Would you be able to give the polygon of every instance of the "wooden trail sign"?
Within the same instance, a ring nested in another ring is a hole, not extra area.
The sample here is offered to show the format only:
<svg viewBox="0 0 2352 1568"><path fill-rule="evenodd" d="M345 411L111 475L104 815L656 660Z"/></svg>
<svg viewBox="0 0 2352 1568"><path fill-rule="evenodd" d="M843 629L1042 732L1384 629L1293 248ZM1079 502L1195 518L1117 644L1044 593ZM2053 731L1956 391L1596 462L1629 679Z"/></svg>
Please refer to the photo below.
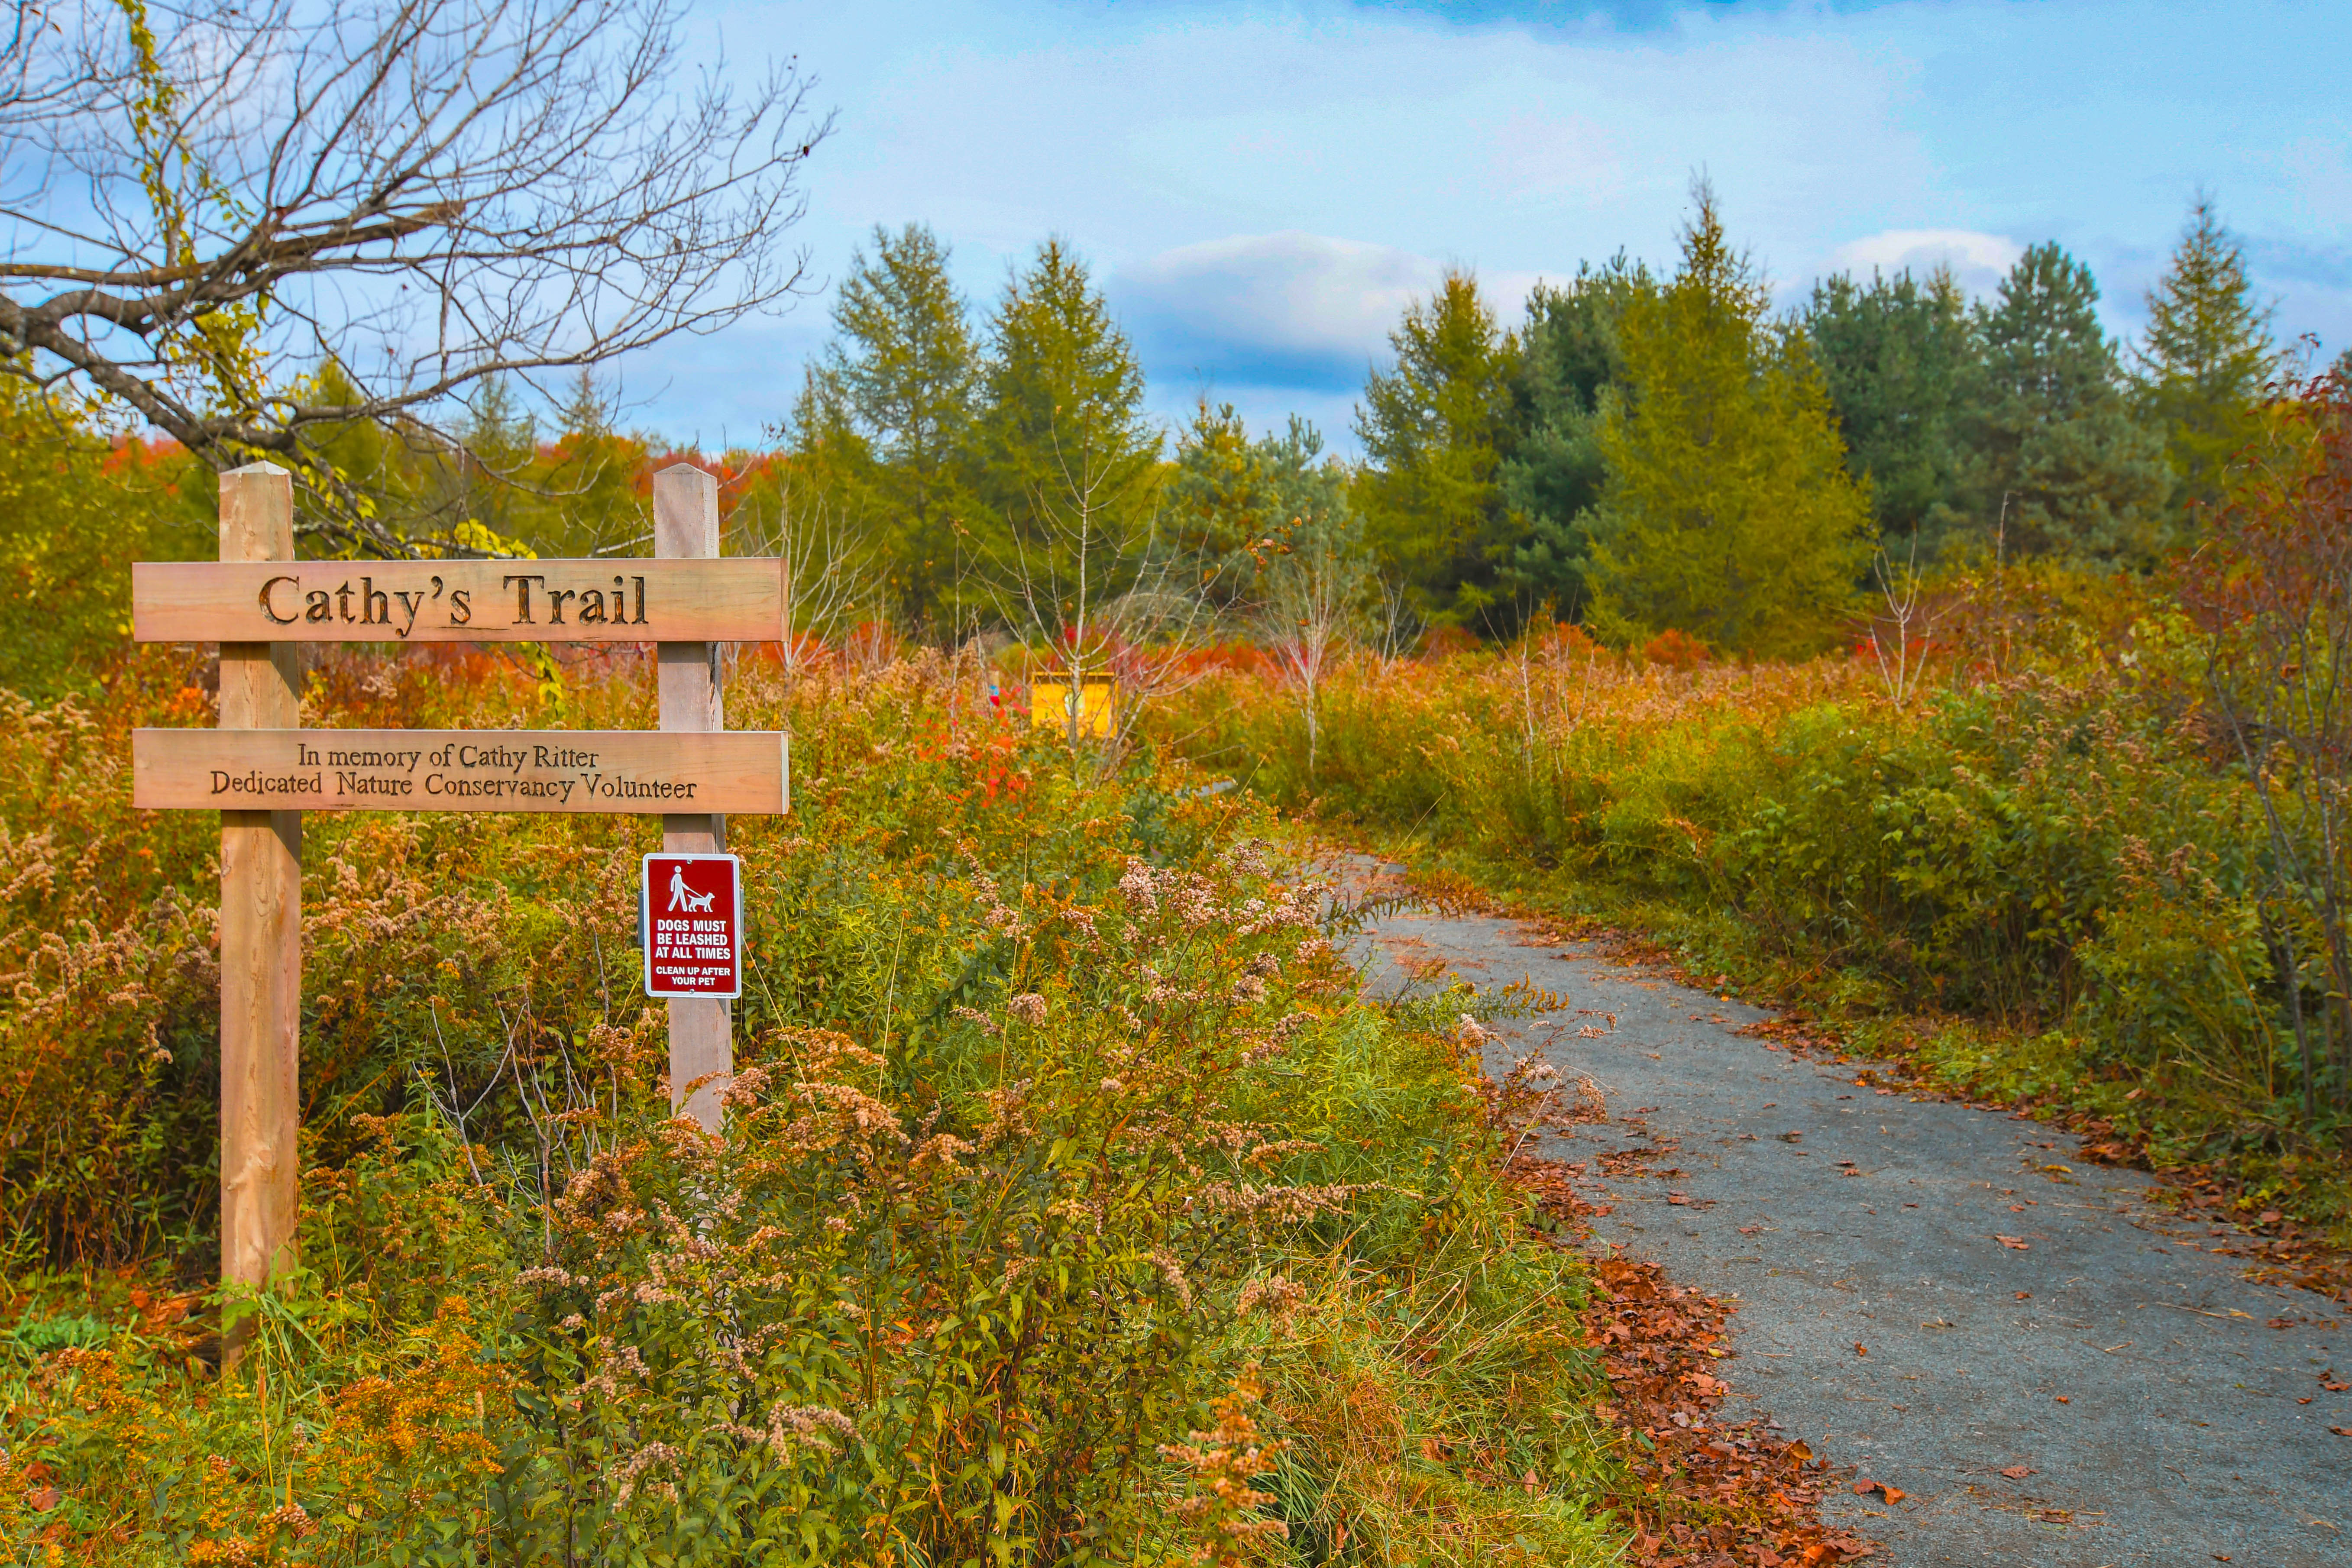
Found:
<svg viewBox="0 0 2352 1568"><path fill-rule="evenodd" d="M773 558L740 559L142 563L132 567L133 636L139 641L509 642L514 641L778 641L783 637L786 605L784 563Z"/></svg>
<svg viewBox="0 0 2352 1568"><path fill-rule="evenodd" d="M139 731L133 736L133 805L143 808L221 810L222 1280L259 1288L292 1265L298 1172L301 812L310 809L659 813L666 854L723 855L727 816L789 812L789 742L780 733L725 732L718 644L785 637L789 595L782 561L719 560L716 480L687 464L654 476L656 560L303 563L294 559L291 478L266 462L221 476L220 562L133 566L134 631L138 640L220 642L219 728ZM650 641L656 644L660 731L316 731L300 729L295 642ZM669 1000L673 1106L714 1131L731 1068L731 1006L717 994L685 994ZM248 1318L227 1337L232 1358L251 1331Z"/></svg>
<svg viewBox="0 0 2352 1568"><path fill-rule="evenodd" d="M143 808L415 810L669 814L683 810L742 815L782 814L789 809L788 738L778 732L532 731L494 731L140 729L133 733L133 805Z"/></svg>

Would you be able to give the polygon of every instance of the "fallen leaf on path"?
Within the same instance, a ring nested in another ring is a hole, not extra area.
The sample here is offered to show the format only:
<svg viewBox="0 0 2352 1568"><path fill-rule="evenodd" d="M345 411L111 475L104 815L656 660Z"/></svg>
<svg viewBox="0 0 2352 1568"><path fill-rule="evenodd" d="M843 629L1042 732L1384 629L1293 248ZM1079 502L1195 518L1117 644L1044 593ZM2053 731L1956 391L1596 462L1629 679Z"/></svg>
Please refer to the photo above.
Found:
<svg viewBox="0 0 2352 1568"><path fill-rule="evenodd" d="M1759 1234L1763 1228L1762 1225L1739 1227L1739 1233L1743 1235L1753 1235Z"/></svg>
<svg viewBox="0 0 2352 1568"><path fill-rule="evenodd" d="M2334 1434L2342 1436L2352 1437L2352 1427L2337 1426L2332 1426L2328 1429Z"/></svg>
<svg viewBox="0 0 2352 1568"><path fill-rule="evenodd" d="M1667 1199L1669 1205L1676 1206L1686 1206L1690 1201L1686 1194L1679 1193L1668 1193Z"/></svg>
<svg viewBox="0 0 2352 1568"><path fill-rule="evenodd" d="M2055 1402L2063 1405L2067 1405L2071 1404L2070 1396L2063 1395L2055 1395Z"/></svg>
<svg viewBox="0 0 2352 1568"><path fill-rule="evenodd" d="M2021 1465L2002 1468L1999 1473L2005 1478L2012 1479L2021 1479L2037 1473L2032 1468Z"/></svg>
<svg viewBox="0 0 2352 1568"><path fill-rule="evenodd" d="M2005 1235L1996 1234L1995 1239L2006 1247L2018 1250L2025 1250L2030 1248L2030 1244L2024 1239Z"/></svg>
<svg viewBox="0 0 2352 1568"><path fill-rule="evenodd" d="M1730 1387L1713 1373L1738 1303L1676 1284L1654 1263L1614 1255L1592 1259L1593 1295L1578 1316L1586 1342L1597 1353L1608 1379L1607 1400L1594 1408L1624 1444L1626 1468L1604 1504L1636 1541L1628 1563L1642 1568L1773 1568L1774 1563L1831 1568L1874 1554L1874 1543L1825 1524L1818 1513L1823 1492L1834 1486L1824 1461L1755 1420L1735 1420L1720 1406ZM1506 1165L1507 1177L1535 1199L1552 1226L1590 1232L1580 1222L1605 1208L1582 1203L1564 1166L1522 1153Z"/></svg>
<svg viewBox="0 0 2352 1568"><path fill-rule="evenodd" d="M2019 1291L2014 1293L2015 1299L2019 1300L2030 1300L2032 1295L2031 1291Z"/></svg>
<svg viewBox="0 0 2352 1568"><path fill-rule="evenodd" d="M1877 1480L1865 1478L1853 1482L1853 1491L1858 1495L1865 1495L1874 1490L1879 1491L1889 1505L1900 1500L1907 1494L1900 1489Z"/></svg>
<svg viewBox="0 0 2352 1568"><path fill-rule="evenodd" d="M1868 1352L1866 1346L1860 1342L1855 1342L1853 1346L1854 1352L1858 1356L1866 1356Z"/></svg>

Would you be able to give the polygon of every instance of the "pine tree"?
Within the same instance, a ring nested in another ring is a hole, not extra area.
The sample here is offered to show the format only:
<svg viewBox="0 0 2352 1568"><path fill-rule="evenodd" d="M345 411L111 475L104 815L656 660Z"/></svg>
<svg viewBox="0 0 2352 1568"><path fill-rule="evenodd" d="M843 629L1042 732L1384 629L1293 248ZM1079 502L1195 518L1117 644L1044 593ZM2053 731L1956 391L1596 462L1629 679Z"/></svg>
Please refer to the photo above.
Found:
<svg viewBox="0 0 2352 1568"><path fill-rule="evenodd" d="M1058 580L1077 569L1076 550L1094 552L1088 593L1107 581L1101 569L1131 570L1156 500L1160 438L1143 414L1144 377L1139 363L1080 259L1060 239L1047 240L1026 270L1008 284L992 321L992 352L985 376L985 405L977 426L983 497L1001 526L990 540L996 561L1035 582L1047 575Z"/></svg>
<svg viewBox="0 0 2352 1568"><path fill-rule="evenodd" d="M1413 301L1390 339L1397 358L1392 370L1370 374L1356 424L1369 462L1360 482L1360 504L1377 551L1408 584L1421 609L1434 622L1458 626L1482 622L1499 596L1499 578L1514 539L1500 473L1511 433L1511 380L1519 353L1517 339L1498 328L1472 275L1449 270L1433 299Z"/></svg>
<svg viewBox="0 0 2352 1568"><path fill-rule="evenodd" d="M635 491L635 481L649 455L645 443L618 432L613 424L613 406L589 370L583 367L565 403L558 411L560 430L542 484L551 516L538 531L547 543L541 548L563 555L586 555L618 547L650 526Z"/></svg>
<svg viewBox="0 0 2352 1568"><path fill-rule="evenodd" d="M793 416L803 457L847 511L876 520L884 533L891 584L901 605L919 617L940 611L971 559L957 529L976 510L971 446L981 366L965 301L948 276L950 251L924 226L910 224L895 235L877 225L872 235L873 253L856 252L836 294L833 313L835 338L810 378Z"/></svg>
<svg viewBox="0 0 2352 1568"><path fill-rule="evenodd" d="M1212 406L1205 397L1198 400L1192 422L1181 433L1168 490L1168 515L1181 546L1202 560L1205 577L1230 578L1223 569L1239 562L1262 535L1267 519L1260 458L1244 421L1230 403ZM1228 597L1235 585L1230 579L1219 584L1219 597Z"/></svg>
<svg viewBox="0 0 2352 1568"><path fill-rule="evenodd" d="M1976 383L1980 353L1961 290L1948 268L1938 268L1923 281L1906 271L1890 279L1874 276L1866 288L1843 273L1817 283L1801 319L1837 416L1850 472L1869 481L1878 531L1906 554L1915 540L1926 558L1937 554L1948 537L1973 527L1976 496L1970 483L1964 399Z"/></svg>
<svg viewBox="0 0 2352 1568"><path fill-rule="evenodd" d="M1180 441L1167 489L1167 512L1180 545L1197 558L1202 581L1223 603L1250 595L1268 555L1315 547L1352 557L1364 553L1361 526L1349 500L1349 477L1342 466L1324 455L1324 441L1310 421L1291 415L1285 431L1253 440L1231 404L1213 407L1203 399Z"/></svg>
<svg viewBox="0 0 2352 1568"><path fill-rule="evenodd" d="M1632 642L1672 627L1735 654L1797 655L1821 647L1853 598L1871 552L1868 489L1848 475L1826 393L1801 331L1776 331L1766 322L1769 292L1745 257L1728 247L1712 191L1703 181L1693 190L1698 211L1684 231L1681 267L1664 290L1629 301L1621 330L1627 391L1606 398L1600 438L1608 474L1585 569L1592 592L1591 621L1603 637Z"/></svg>
<svg viewBox="0 0 2352 1568"><path fill-rule="evenodd" d="M549 533L547 509L538 501L528 470L539 456L536 423L520 405L505 377L481 383L461 429L459 449L452 455L451 471L459 517L473 519L499 536L540 542Z"/></svg>
<svg viewBox="0 0 2352 1568"><path fill-rule="evenodd" d="M1983 468L1984 506L2007 553L2052 553L2108 564L2147 564L2167 543L2163 505L2171 484L2160 434L2139 422L2124 395L2116 353L2095 318L2098 289L2091 272L2053 242L2029 248L2000 284L1996 303L1978 310L1986 358L1974 439Z"/></svg>
<svg viewBox="0 0 2352 1568"><path fill-rule="evenodd" d="M2137 400L2143 418L2165 434L2167 453L2176 482L2167 542L2185 542L2194 525L2194 510L2219 502L2226 468L2261 428L2259 407L2267 384L2281 362L2270 331L2271 311L2254 303L2240 246L2220 222L2210 197L2196 199L2167 273L2147 298L2150 323L2136 355Z"/></svg>
<svg viewBox="0 0 2352 1568"><path fill-rule="evenodd" d="M1570 615L1578 614L1587 596L1579 563L1589 550L1590 513L1600 499L1605 477L1599 439L1603 392L1622 388L1625 372L1620 332L1625 309L1633 299L1654 293L1657 286L1644 263L1630 262L1622 251L1599 269L1584 264L1565 289L1538 283L1530 297L1514 389L1516 437L1502 468L1505 504L1522 522L1526 533L1513 545L1506 581Z"/></svg>

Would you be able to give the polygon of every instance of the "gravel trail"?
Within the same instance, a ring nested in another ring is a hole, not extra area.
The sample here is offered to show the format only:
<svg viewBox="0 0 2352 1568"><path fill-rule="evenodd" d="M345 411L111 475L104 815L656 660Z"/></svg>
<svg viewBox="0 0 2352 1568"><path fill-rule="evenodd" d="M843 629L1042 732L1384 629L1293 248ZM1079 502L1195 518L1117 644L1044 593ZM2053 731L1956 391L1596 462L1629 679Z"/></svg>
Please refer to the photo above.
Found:
<svg viewBox="0 0 2352 1568"><path fill-rule="evenodd" d="M1568 1079L1589 1075L1607 1097L1609 1119L1551 1140L1546 1153L1583 1166L1591 1197L1612 1206L1594 1237L1664 1264L1679 1281L1736 1300L1728 1410L1769 1418L1828 1458L1910 1494L1894 1507L1840 1489L1832 1516L1885 1544L1881 1560L1906 1568L1951 1563L2092 1568L2231 1563L2287 1568L2352 1565L2352 1395L2322 1385L2352 1381L2345 1309L2310 1292L2246 1283L2233 1261L2211 1254L2210 1228L2145 1202L2150 1178L2084 1162L2072 1136L2026 1120L1856 1084L1867 1064L1805 1061L1733 1030L1772 1015L1622 963L1590 944L1529 946L1536 931L1501 919L1405 913L1383 918L1358 943L1375 991L1434 983L1442 968L1484 990L1525 979L1563 996L1570 1010L1498 1024L1485 1065L1498 1078L1519 1053L1538 1048Z"/></svg>

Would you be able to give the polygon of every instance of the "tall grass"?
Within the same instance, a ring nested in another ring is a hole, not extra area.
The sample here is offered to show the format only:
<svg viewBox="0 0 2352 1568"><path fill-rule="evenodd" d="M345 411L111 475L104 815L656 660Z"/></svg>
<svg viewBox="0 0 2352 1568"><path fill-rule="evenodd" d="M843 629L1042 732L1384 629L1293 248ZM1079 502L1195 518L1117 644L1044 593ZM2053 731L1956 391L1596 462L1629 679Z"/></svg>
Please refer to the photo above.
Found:
<svg viewBox="0 0 2352 1568"><path fill-rule="evenodd" d="M2063 1098L2149 1140L2162 1162L2227 1161L2251 1179L2252 1194L2340 1221L2352 1205L2344 1173L2352 1121L2337 1066L2294 1047L2294 1010L2324 1005L2326 966L2280 963L2280 951L2318 953L2323 941L2273 899L2273 846L2256 795L2201 706L2202 645L2180 614L2156 596L2014 574L1970 585L1927 694L1899 707L1867 651L1791 665L1677 667L1603 651L1565 627L1507 649L1386 663L1358 659L1324 689L1318 763L1309 775L1298 719L1263 677L1235 669L1203 681L1166 724L1169 742L1273 801L1454 858L1487 881L1568 909L1637 921L1690 948L1707 967L1734 966L1862 1026L1900 1016L1930 1062L1983 1092Z"/></svg>
<svg viewBox="0 0 2352 1568"><path fill-rule="evenodd" d="M201 665L153 650L117 666L101 698L0 707L0 828L9 847L0 1058L8 1274L0 1331L0 1539L16 1560L128 1563L689 1563L1607 1562L1619 1539L1596 1505L1611 1469L1587 1358L1562 1336L1585 1291L1580 1266L1535 1238L1493 1169L1496 1148L1451 1012L1373 1009L1329 948L1321 905L1265 848L1265 807L1196 795L1196 774L1139 760L1105 779L974 700L978 669L938 658L782 674L747 658L729 693L733 721L795 731L795 816L731 823L753 929L724 1137L668 1121L661 1032L634 964L635 862L656 826L624 817L312 815L307 828L302 1268L280 1290L225 1305L258 1320L255 1348L228 1376L215 1373L216 969L211 822L128 808L127 732L135 723L210 721ZM310 674L304 719L316 726L650 725L650 679L625 660L558 688L497 658L334 658Z"/></svg>

